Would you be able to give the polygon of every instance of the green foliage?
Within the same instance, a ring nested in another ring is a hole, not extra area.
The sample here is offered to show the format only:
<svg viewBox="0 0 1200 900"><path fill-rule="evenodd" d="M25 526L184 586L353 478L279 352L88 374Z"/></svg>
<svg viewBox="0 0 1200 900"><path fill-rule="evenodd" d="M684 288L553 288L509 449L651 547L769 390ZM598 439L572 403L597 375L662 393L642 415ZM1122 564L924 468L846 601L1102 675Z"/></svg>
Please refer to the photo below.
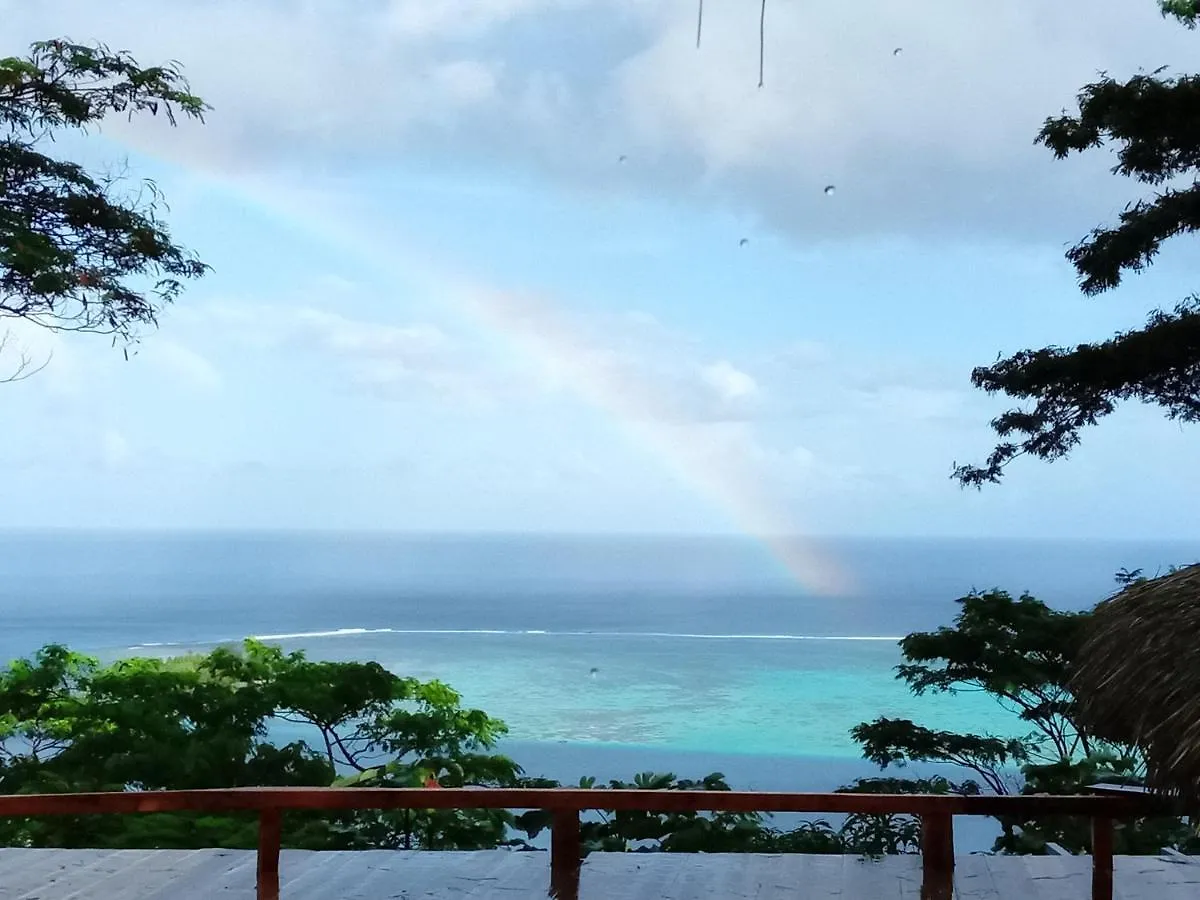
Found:
<svg viewBox="0 0 1200 900"><path fill-rule="evenodd" d="M862 746L864 757L883 767L917 761L955 764L974 772L993 792L1006 793L1014 766L1032 761L1047 761L1090 752L1093 742L1071 720L1071 698L1067 685L1070 661L1081 640L1086 614L1055 611L1027 593L1014 600L1006 591L973 592L955 601L960 606L952 625L932 632L910 634L900 642L904 663L897 668L897 677L907 683L913 694L972 692L986 692L1032 729L1021 736L966 735L929 729L907 720L882 718L855 726L851 736Z"/></svg>
<svg viewBox="0 0 1200 900"><path fill-rule="evenodd" d="M1118 570L1114 577L1114 581L1123 588L1144 583L1152 578L1164 577L1180 571L1185 566L1172 564L1165 571L1157 570L1154 576L1147 576L1141 568L1131 570L1124 568Z"/></svg>
<svg viewBox="0 0 1200 900"><path fill-rule="evenodd" d="M159 215L163 201L152 181L129 187L121 174L91 174L78 164L52 157L39 149L63 130L86 131L112 113L163 115L173 125L179 116L201 120L207 106L190 91L176 64L142 68L127 53L60 40L34 43L28 56L0 58L0 317L14 317L54 329L108 334L131 341L140 326L155 325L159 308L179 296L184 280L202 277L208 267L175 243Z"/></svg>
<svg viewBox="0 0 1200 900"><path fill-rule="evenodd" d="M1056 611L1027 593L1014 600L1006 591L994 590L973 592L955 601L960 606L951 626L929 633L913 633L900 642L905 663L898 668L898 675L917 696L928 691L952 694L961 691L983 691L993 696L1034 730L1024 741L1031 756L1048 753L1055 758L1091 750L1089 736L1078 729L1070 716L1069 666L1081 642L1088 614ZM1010 749L1006 751L1010 757L1021 758Z"/></svg>
<svg viewBox="0 0 1200 900"><path fill-rule="evenodd" d="M1063 759L1047 764L1026 766L1023 771L1025 781L1022 794L1073 794L1082 792L1088 784L1103 783L1138 785L1143 783L1144 767L1135 756L1103 750L1075 760ZM1003 833L996 843L996 849L1014 853L1045 853L1047 842L1053 842L1071 850L1091 852L1090 823L1078 817L1047 816L1032 820L1001 820ZM1196 846L1194 831L1177 817L1154 817L1116 823L1114 847L1117 854L1158 854L1164 846L1188 851Z"/></svg>
<svg viewBox="0 0 1200 900"><path fill-rule="evenodd" d="M580 824L585 852L719 852L861 854L866 856L918 852L920 844L920 822L915 816L858 814L847 816L841 828L835 829L825 820L805 821L787 830L770 825L771 815L756 813L700 812L654 812L602 809ZM646 773L639 774L630 782L614 780L599 788L593 778L582 778L577 786L584 789L681 790L730 790L722 773L712 773L699 780L680 779L672 773ZM943 778L916 780L877 778L860 780L837 790L844 793L979 793L979 787L971 781L955 784ZM514 824L532 841L551 823L551 814L537 810L518 815ZM559 783L543 779L529 779L522 782L527 787L559 787Z"/></svg>
<svg viewBox="0 0 1200 900"><path fill-rule="evenodd" d="M769 837L762 826L765 817L759 813L701 812L680 812L662 813L633 810L601 810L596 817L581 822L584 852L631 850L673 852L736 852L752 850ZM699 780L680 779L672 773L645 772L637 774L631 782L612 780L604 787L597 787L594 778L584 777L577 787L596 790L615 789L669 791L705 790L730 791L722 773L712 773ZM550 813L534 809L518 816L514 824L531 840L550 824ZM557 787L559 783L540 779L528 786Z"/></svg>
<svg viewBox="0 0 1200 900"><path fill-rule="evenodd" d="M851 736L862 747L863 757L885 769L892 765L903 766L910 762L934 762L958 765L977 774L989 788L998 793L1006 792L1005 768L1027 760L1029 753L1025 743L1018 739L968 735L925 728L909 720L881 717L871 722L858 724L851 731Z"/></svg>
<svg viewBox="0 0 1200 900"><path fill-rule="evenodd" d="M907 814L882 814L856 813L847 816L840 833L844 846L850 851L873 857L920 852L921 842L921 823L918 817ZM853 784L838 789L839 793L895 794L947 794L972 795L981 793L979 787L973 780L956 783L940 777L929 779L872 778L856 780Z"/></svg>
<svg viewBox="0 0 1200 900"><path fill-rule="evenodd" d="M221 648L207 655L173 660L134 658L102 666L94 659L52 645L0 672L0 789L9 792L208 788L262 785L328 785L338 780L387 785L415 785L434 779L447 786L513 784L520 770L510 759L488 753L504 730L503 724L478 710L463 709L458 695L444 684L398 677L375 663L322 662L248 640L239 652ZM502 811L363 812L328 816L293 814L286 817L285 844L302 847L494 847L504 841L510 816ZM0 823L0 841L35 846L254 846L254 821L244 816L169 815L162 816L31 820ZM268 725L280 720L308 727L314 737L278 746L267 740Z"/></svg>
<svg viewBox="0 0 1200 900"><path fill-rule="evenodd" d="M1189 28L1194 28L1198 17L1200 17L1200 0L1158 0L1164 17L1169 16L1176 18Z"/></svg>
<svg viewBox="0 0 1200 900"><path fill-rule="evenodd" d="M1107 340L1065 348L1025 349L971 373L972 384L990 394L1001 393L1033 406L1009 410L991 421L1000 440L982 466L955 466L954 477L965 486L999 481L1010 461L1024 454L1050 461L1064 457L1079 443L1081 430L1113 412L1121 401L1135 400L1160 406L1169 417L1184 422L1200 421L1200 297L1191 296L1169 310L1153 310L1144 326L1124 331ZM1087 296L1118 287L1124 272L1140 272L1150 265L1166 239L1200 229L1200 129L1200 75L1169 77L1160 69L1121 81L1105 76L1079 91L1076 114L1048 118L1036 140L1060 159L1115 142L1118 162L1113 171L1157 190L1150 198L1133 201L1120 213L1118 224L1098 227L1066 253ZM1198 13L1196 0L1161 0L1162 12L1194 28Z"/></svg>
<svg viewBox="0 0 1200 900"><path fill-rule="evenodd" d="M1080 645L1088 614L1055 611L1028 594L1014 599L1006 592L994 590L959 598L959 611L951 626L907 636L900 642L904 660L896 672L914 694L983 692L1014 713L1030 730L1022 735L973 735L930 729L908 720L881 718L856 726L851 733L867 758L883 768L915 762L954 764L974 773L991 792L1077 794L1099 781L1141 785L1145 767L1132 748L1105 747L1075 721L1068 681L1071 663ZM1091 847L1087 823L1074 817L1044 817L1034 820L999 819L1003 831L994 849L1010 852L1043 853L1050 841L1077 852ZM1190 832L1178 819L1162 818L1121 823L1117 833L1119 853L1151 853L1165 846L1189 847ZM874 842L888 852L913 838L911 823L874 821L869 832ZM976 782L947 783L943 790L967 793L979 792ZM1116 578L1124 584L1141 578L1140 570L1122 570ZM904 782L885 780L891 790L902 792ZM919 781L923 791L937 792Z"/></svg>

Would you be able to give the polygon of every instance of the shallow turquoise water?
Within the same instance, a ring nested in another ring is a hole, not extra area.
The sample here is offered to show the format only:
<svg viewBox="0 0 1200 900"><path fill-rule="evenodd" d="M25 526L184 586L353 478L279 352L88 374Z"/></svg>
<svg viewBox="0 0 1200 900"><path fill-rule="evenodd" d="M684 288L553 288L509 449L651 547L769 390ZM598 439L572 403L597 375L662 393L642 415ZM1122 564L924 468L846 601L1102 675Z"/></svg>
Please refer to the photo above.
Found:
<svg viewBox="0 0 1200 900"><path fill-rule="evenodd" d="M376 659L399 673L444 680L460 691L466 704L483 709L507 722L512 740L524 743L557 742L786 757L858 758L859 752L848 733L855 724L881 716L910 718L932 727L975 732L1023 733L1019 720L982 694L913 697L893 676L900 652L893 641L728 639L632 635L462 634L413 635L389 633L306 638L298 642L314 657Z"/></svg>

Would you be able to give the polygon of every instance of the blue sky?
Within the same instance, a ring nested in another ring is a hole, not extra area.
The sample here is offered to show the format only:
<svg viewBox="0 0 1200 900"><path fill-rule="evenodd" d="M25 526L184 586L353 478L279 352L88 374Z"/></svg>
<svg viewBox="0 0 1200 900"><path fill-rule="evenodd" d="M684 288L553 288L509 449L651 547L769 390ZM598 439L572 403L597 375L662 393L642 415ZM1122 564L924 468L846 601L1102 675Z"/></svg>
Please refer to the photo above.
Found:
<svg viewBox="0 0 1200 900"><path fill-rule="evenodd" d="M1200 489L1192 475L1200 437L1143 408L1124 409L1092 432L1070 461L1014 464L1004 485L965 493L948 479L954 461L979 461L992 443L987 422L1004 404L970 389L969 369L1022 347L1102 338L1191 293L1200 273L1185 244L1170 247L1151 271L1104 298L1083 299L1062 251L1137 193L1108 172L1104 153L1058 163L1031 139L1102 68L1119 75L1194 58L1196 36L1160 19L1152 0L1101 0L1082 18L1070 4L926 2L770 3L765 87L757 89L757 16L744 3L709 1L702 47L694 47L695 3L671 0L383 0L351 5L318 2L0 0L7 52L56 34L130 48L144 63L174 57L214 108L205 126L113 121L100 134L58 148L98 163L124 157L167 194L173 231L215 268L170 309L128 362L102 339L14 330L30 355L54 358L38 377L0 389L6 424L0 525L651 532L799 531L817 534L1196 537Z"/></svg>

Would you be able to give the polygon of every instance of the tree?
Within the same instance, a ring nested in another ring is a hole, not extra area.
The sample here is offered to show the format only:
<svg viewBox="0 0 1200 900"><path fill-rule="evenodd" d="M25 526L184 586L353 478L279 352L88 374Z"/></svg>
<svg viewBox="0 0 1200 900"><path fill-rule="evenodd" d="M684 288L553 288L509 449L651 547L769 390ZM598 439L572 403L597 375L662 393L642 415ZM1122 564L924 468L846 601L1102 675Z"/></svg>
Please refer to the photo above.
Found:
<svg viewBox="0 0 1200 900"><path fill-rule="evenodd" d="M1200 15L1200 0L1160 0L1160 6L1164 16L1171 16L1177 19L1190 28L1194 28Z"/></svg>
<svg viewBox="0 0 1200 900"><path fill-rule="evenodd" d="M1069 664L1081 640L1086 614L1055 611L1027 593L1014 600L1006 591L973 592L955 601L960 606L952 625L932 632L909 634L899 643L905 662L897 668L897 675L917 696L926 693L986 692L1031 728L1029 733L1015 737L975 736L927 729L905 720L880 719L854 728L851 735L864 747L864 756L882 766L916 760L952 763L971 770L996 792L1007 792L1012 773L1005 768L1032 760L1051 761L1089 753L1093 747L1088 735L1077 728L1070 715Z"/></svg>
<svg viewBox="0 0 1200 900"><path fill-rule="evenodd" d="M136 340L140 328L156 325L159 310L178 296L185 280L201 277L209 267L176 243L160 217L164 200L151 180L130 184L123 171L91 174L80 165L48 155L41 148L62 132L86 132L111 113L163 115L174 126L178 116L201 120L207 105L191 92L176 63L142 69L128 53L54 39L33 44L28 56L0 58L0 317L18 319L54 330L100 333L125 342ZM25 361L17 375L30 371Z"/></svg>
<svg viewBox="0 0 1200 900"><path fill-rule="evenodd" d="M398 677L377 664L312 661L250 640L240 648L171 660L132 658L106 664L58 646L45 647L32 660L17 660L0 674L0 790L7 792L212 788L264 785L328 785L340 779L344 783L422 784L432 778L448 785L514 783L520 769L508 758L487 753L505 727L479 710L463 709L457 694L443 684ZM366 811L331 815L290 814L286 820L285 844L309 848L428 847L494 847L505 841L510 814L503 811ZM0 823L0 841L33 846L255 846L253 817L171 814L150 816L56 818ZM280 745L271 741L270 726L281 721L305 727L304 736Z"/></svg>
<svg viewBox="0 0 1200 900"><path fill-rule="evenodd" d="M1027 593L1015 599L1005 591L972 592L956 601L960 608L951 626L909 635L900 642L904 660L896 672L914 694L983 692L1013 714L1028 729L1024 734L976 735L929 729L910 720L879 718L851 729L865 756L883 769L915 762L950 764L967 770L994 793L1078 793L1097 781L1140 784L1145 764L1133 748L1104 746L1077 723L1068 683L1071 664L1080 645L1089 614L1057 611ZM1045 817L1033 820L1000 819L1002 830L994 849L1012 852L1043 852L1051 840L1075 851L1091 847L1087 825L1069 817ZM1117 846L1122 853L1158 852L1162 846L1188 846L1189 835L1178 819L1156 818L1123 823L1117 834ZM901 823L873 824L874 837L900 832L897 841L909 837ZM944 789L961 793L979 792L979 784L970 781L947 784ZM889 780L889 790L899 792L902 781ZM1122 570L1117 579L1138 577L1138 573Z"/></svg>
<svg viewBox="0 0 1200 900"><path fill-rule="evenodd" d="M1080 759L1025 765L1023 793L1070 794L1079 792L1085 786L1101 782L1139 786L1144 784L1144 765L1134 753L1102 749ZM1037 818L1002 822L1006 829L994 848L1011 853L1043 853L1049 841L1074 851L1088 850L1091 845L1090 822L1079 817L1045 816ZM1195 830L1178 817L1160 816L1117 822L1114 832L1115 852L1125 855L1147 854L1156 855L1166 846L1191 853L1200 848Z"/></svg>
<svg viewBox="0 0 1200 900"><path fill-rule="evenodd" d="M10 366L8 371L0 371L0 384L11 383L24 380L40 372L49 362L49 358L39 363L35 362L28 352L20 348L17 352L17 358ZM0 358L4 357L12 338L12 334L9 330L0 334Z"/></svg>
<svg viewBox="0 0 1200 900"><path fill-rule="evenodd" d="M1023 454L1051 462L1066 456L1079 444L1082 430L1112 413L1121 402L1134 400L1162 407L1168 417L1184 422L1200 421L1200 297L1193 295L1169 310L1153 310L1145 324L1103 340L1067 348L1055 346L1024 350L972 371L971 383L989 394L1000 393L1033 406L1009 409L990 423L1000 440L982 466L955 465L954 476L965 487L1000 481L1009 462ZM1158 190L1149 198L1127 204L1116 225L1098 227L1067 252L1085 295L1092 296L1117 287L1125 273L1145 270L1169 238L1200 229L1200 94L1200 75L1166 76L1162 68L1121 81L1105 76L1080 90L1077 114L1048 118L1035 140L1060 158L1115 142L1118 162L1113 171ZM1200 11L1196 0L1159 0L1162 12L1194 28Z"/></svg>

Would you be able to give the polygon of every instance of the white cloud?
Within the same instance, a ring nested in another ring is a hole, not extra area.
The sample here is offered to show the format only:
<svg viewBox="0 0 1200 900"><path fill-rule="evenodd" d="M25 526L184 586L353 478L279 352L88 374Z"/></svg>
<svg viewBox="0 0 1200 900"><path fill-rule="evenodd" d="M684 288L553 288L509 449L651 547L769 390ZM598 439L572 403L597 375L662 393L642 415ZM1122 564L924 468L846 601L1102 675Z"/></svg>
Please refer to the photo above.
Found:
<svg viewBox="0 0 1200 900"><path fill-rule="evenodd" d="M410 362L416 364L447 352L450 343L447 337L440 329L425 323L401 327L351 319L339 314L313 309L301 309L296 314L296 319L332 352L356 358L397 360L402 363Z"/></svg>
<svg viewBox="0 0 1200 900"><path fill-rule="evenodd" d="M141 60L181 59L196 89L214 108L211 127L185 126L173 133L161 122L111 120L108 130L193 161L232 167L284 156L288 147L342 154L369 141L395 142L410 130L454 119L460 109L486 102L494 94L497 64L427 44L427 39L451 36L443 28L427 34L409 34L388 25L407 3L345 5L327 0L253 5L226 0L202 4L179 0L164 5L143 0L118 0L102 9L82 0L63 0L34 8L18 0L0 3L7 39L31 41L59 33L129 49ZM457 26L461 20L447 12L446 21Z"/></svg>
<svg viewBox="0 0 1200 900"><path fill-rule="evenodd" d="M759 391L758 385L753 377L724 360L702 368L702 377L723 401L732 402L755 397Z"/></svg>
<svg viewBox="0 0 1200 900"><path fill-rule="evenodd" d="M194 350L178 342L155 334L139 347L138 356L165 372L181 380L189 386L198 390L216 390L222 385L222 375L208 359Z"/></svg>
<svg viewBox="0 0 1200 900"><path fill-rule="evenodd" d="M427 40L433 38L452 38L477 37L494 27L524 16L557 8L581 7L588 0L390 0L385 6L382 22L383 28L390 33L408 40Z"/></svg>
<svg viewBox="0 0 1200 900"><path fill-rule="evenodd" d="M477 405L492 405L511 388L511 377L491 370L486 347L429 322L393 324L289 302L275 304L225 301L194 305L176 311L176 323L198 335L214 330L224 341L237 342L256 355L279 353L284 360L304 362L321 379L331 384L341 383L383 399L408 400L435 395L439 400ZM346 296L339 296L339 306L355 306L353 293L362 289L357 285L345 284Z"/></svg>
<svg viewBox="0 0 1200 900"><path fill-rule="evenodd" d="M400 326L350 318L344 315L313 309L302 309L295 314L299 329L293 336L293 345L313 344L339 365L355 385L386 399L411 399L415 394L431 391L444 401L455 401L472 405L491 405L502 391L506 379L490 376L480 358L478 348L473 351L463 340L449 335L442 328L426 323Z"/></svg>
<svg viewBox="0 0 1200 900"><path fill-rule="evenodd" d="M768 5L766 86L757 86L757 9L736 2L708 3L703 46L695 49L693 0L391 0L349 5L326 1L263 3L120 0L113 5L67 0L41 4L0 0L0 15L14 41L64 32L128 47L144 59L181 58L194 85L215 106L207 127L111 122L111 132L209 168L284 168L398 160L514 166L590 190L603 187L727 204L792 233L825 238L860 234L941 232L1068 239L1129 197L1130 187L1109 175L1103 155L1061 164L1031 141L1044 118L1071 104L1076 90L1103 68L1117 74L1191 59L1194 35L1159 16L1152 0L1100 0L1082 18L1072 5L1016 0L986 11L954 0ZM828 182L840 188L833 199L820 194ZM630 165L615 167L616 154L629 155Z"/></svg>

